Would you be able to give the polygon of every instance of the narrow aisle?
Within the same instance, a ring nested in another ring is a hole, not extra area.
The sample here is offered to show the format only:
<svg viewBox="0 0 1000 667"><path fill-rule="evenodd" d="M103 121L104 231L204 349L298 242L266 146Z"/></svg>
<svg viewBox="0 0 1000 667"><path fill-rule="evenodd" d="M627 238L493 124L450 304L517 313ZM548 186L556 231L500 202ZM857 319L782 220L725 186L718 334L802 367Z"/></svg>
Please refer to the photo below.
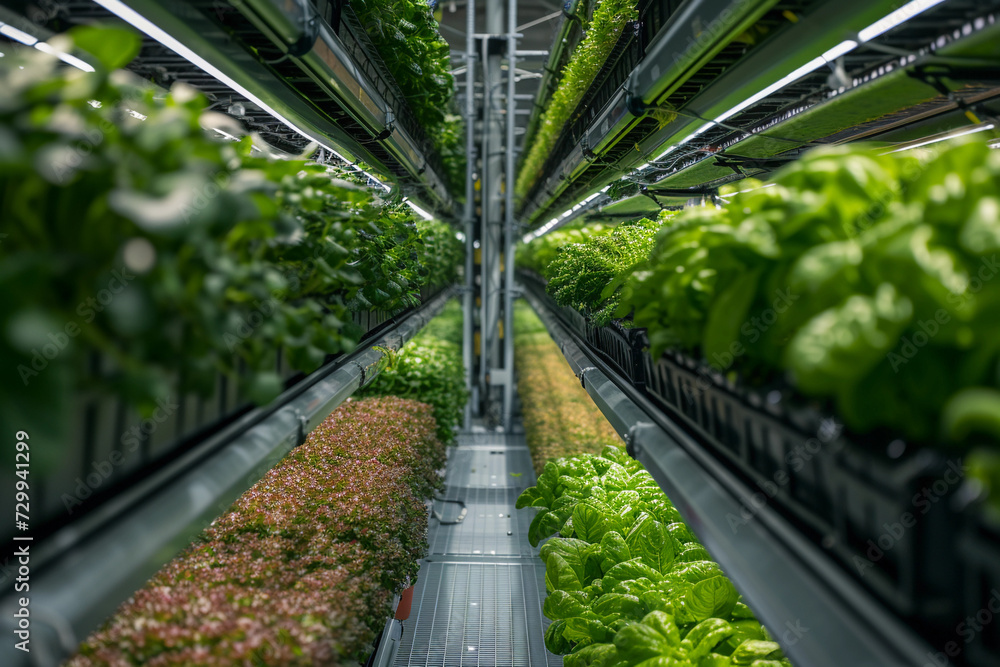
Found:
<svg viewBox="0 0 1000 667"><path fill-rule="evenodd" d="M544 567L527 539L531 513L514 510L517 495L536 480L523 433L475 432L458 436L457 445L449 452L444 499L457 502L434 502L438 518L430 518L428 557L422 561L410 618L403 623L404 630L395 662L395 667L464 667L560 667L563 659L546 651L542 637L549 622L540 612L544 594ZM467 512L461 521L453 523L461 514L462 502Z"/></svg>

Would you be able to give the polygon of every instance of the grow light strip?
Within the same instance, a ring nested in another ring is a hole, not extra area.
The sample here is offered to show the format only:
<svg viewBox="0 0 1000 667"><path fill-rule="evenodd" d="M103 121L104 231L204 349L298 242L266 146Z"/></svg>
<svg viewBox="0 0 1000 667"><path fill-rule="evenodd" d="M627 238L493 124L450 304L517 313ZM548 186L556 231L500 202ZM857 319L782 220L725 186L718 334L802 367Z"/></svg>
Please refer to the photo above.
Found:
<svg viewBox="0 0 1000 667"><path fill-rule="evenodd" d="M912 1L871 24L858 33L858 41L852 40L843 41L769 86L750 97L699 128L690 135L676 144L670 146L655 159L658 161L680 146L688 142L709 129L792 83L852 51L861 43L867 42L898 26L906 21L945 1L943 0L912 0Z"/></svg>
<svg viewBox="0 0 1000 667"><path fill-rule="evenodd" d="M776 186L778 183L769 183L759 187L753 188L749 188L744 190L738 191L725 195L718 195L718 198L727 202L728 203L729 198L733 197L739 194L743 194L751 192Z"/></svg>
<svg viewBox="0 0 1000 667"><path fill-rule="evenodd" d="M94 0L98 4L206 72L248 99L291 129L311 142L316 140L299 129L294 124L253 94L171 35L119 0ZM347 165L355 166L350 160L329 146L321 142L316 142ZM362 173L387 191L392 188L368 172L356 167Z"/></svg>
<svg viewBox="0 0 1000 667"><path fill-rule="evenodd" d="M906 151L952 139L994 129L994 124L990 123L954 131L913 143L887 152L882 154L888 154Z"/></svg>
<svg viewBox="0 0 1000 667"><path fill-rule="evenodd" d="M95 71L93 67L84 61L72 55L55 49L46 42L35 42L34 47L38 50L55 56L64 62L81 70L90 73Z"/></svg>
<svg viewBox="0 0 1000 667"><path fill-rule="evenodd" d="M859 32L859 37L862 42L867 42L877 37L925 11L943 2L945 0L913 0L870 25Z"/></svg>
<svg viewBox="0 0 1000 667"><path fill-rule="evenodd" d="M606 186L599 191L592 194L579 202L559 216L553 218L544 225L532 232L526 234L521 238L522 242L527 243L545 234L562 221L584 208L607 191L611 186Z"/></svg>
<svg viewBox="0 0 1000 667"><path fill-rule="evenodd" d="M434 216L429 213L425 210L417 205L408 198L404 198L403 201L415 212L422 217L427 220L433 220Z"/></svg>
<svg viewBox="0 0 1000 667"><path fill-rule="evenodd" d="M38 41L38 39L31 35L20 30L9 24L0 21L0 33L15 41L16 41L28 46L34 46Z"/></svg>
<svg viewBox="0 0 1000 667"><path fill-rule="evenodd" d="M46 42L39 41L36 37L18 29L11 25L0 21L0 33L15 41L19 42L27 46L32 46L39 51L55 56L64 62L86 72L95 72L94 68L83 60L64 52L57 50Z"/></svg>

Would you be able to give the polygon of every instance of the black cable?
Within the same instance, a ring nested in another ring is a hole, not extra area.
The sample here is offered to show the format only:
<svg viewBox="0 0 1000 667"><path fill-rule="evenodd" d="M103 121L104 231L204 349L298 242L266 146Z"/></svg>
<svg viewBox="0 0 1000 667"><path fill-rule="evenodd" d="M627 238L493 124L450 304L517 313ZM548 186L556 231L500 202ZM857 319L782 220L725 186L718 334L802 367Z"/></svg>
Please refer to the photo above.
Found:
<svg viewBox="0 0 1000 667"><path fill-rule="evenodd" d="M439 521L439 525L453 525L462 523L467 513L467 508L463 500L459 500L443 499L435 496L433 500L448 503L455 503L461 505L462 509L458 516L455 520L445 521L440 513L435 509L433 512L434 517Z"/></svg>
<svg viewBox="0 0 1000 667"><path fill-rule="evenodd" d="M978 67L995 71L997 64L995 60L980 58L957 56L944 56L931 52L922 55L909 50L871 42L861 42L860 38L855 38L862 48L892 56L905 57L915 56L925 59L925 65L955 65L967 67Z"/></svg>
<svg viewBox="0 0 1000 667"><path fill-rule="evenodd" d="M807 141L782 137L770 134L765 134L766 130L755 133L743 128L737 127L724 122L720 122L706 118L694 112L686 112L677 110L673 112L686 117L698 120L715 125L734 132L739 132L748 136L762 136L762 137L795 144L799 146L828 146L830 145L813 141Z"/></svg>

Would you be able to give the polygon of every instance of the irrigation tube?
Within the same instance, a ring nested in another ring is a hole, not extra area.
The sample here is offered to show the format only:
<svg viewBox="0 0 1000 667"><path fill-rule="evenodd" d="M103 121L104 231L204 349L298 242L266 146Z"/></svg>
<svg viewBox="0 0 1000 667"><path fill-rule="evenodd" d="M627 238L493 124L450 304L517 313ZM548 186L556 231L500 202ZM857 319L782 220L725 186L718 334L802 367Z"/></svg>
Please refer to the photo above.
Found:
<svg viewBox="0 0 1000 667"><path fill-rule="evenodd" d="M8 593L0 602L2 618L0 666L57 665L73 653L81 640L100 625L115 609L249 488L348 397L377 376L382 355L374 346L399 349L436 315L453 292L448 289L356 352L336 359L278 397L272 404L256 409L161 470L139 488L131 489L87 517L88 526L73 524L39 545L29 543L30 591ZM14 648L18 619L13 617L20 597L30 598L30 654Z"/></svg>

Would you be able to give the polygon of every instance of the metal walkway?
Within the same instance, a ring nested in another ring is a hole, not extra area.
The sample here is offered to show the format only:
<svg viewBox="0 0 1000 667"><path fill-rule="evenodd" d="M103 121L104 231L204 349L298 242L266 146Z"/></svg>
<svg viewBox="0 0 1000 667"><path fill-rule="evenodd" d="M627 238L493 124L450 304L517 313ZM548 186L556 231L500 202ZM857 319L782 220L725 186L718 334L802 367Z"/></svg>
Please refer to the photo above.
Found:
<svg viewBox="0 0 1000 667"><path fill-rule="evenodd" d="M404 629L394 667L561 667L562 659L544 649L543 634L549 623L540 612L544 594L544 567L526 538L531 516L513 509L518 494L536 481L523 434L472 433L459 435L457 446L449 451L444 499L463 501L467 513L460 523L448 523L459 517L462 507L459 503L435 502L435 509L442 519L430 519L428 557L422 561L409 620L403 623Z"/></svg>

